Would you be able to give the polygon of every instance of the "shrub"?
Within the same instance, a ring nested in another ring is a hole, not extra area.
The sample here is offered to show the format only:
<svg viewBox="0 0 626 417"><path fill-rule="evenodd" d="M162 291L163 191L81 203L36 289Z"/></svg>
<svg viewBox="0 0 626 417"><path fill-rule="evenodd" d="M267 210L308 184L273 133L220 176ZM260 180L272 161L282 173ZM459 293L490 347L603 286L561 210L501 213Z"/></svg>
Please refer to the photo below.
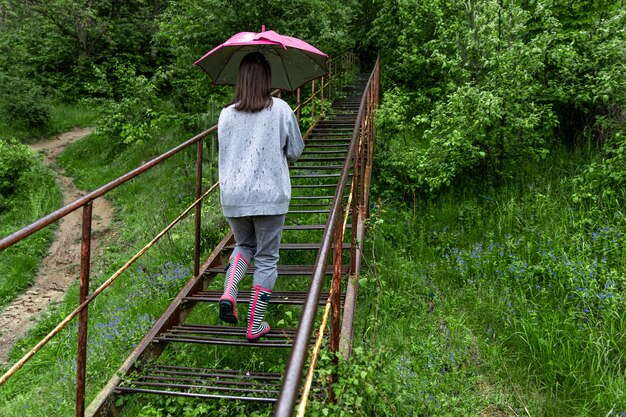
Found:
<svg viewBox="0 0 626 417"><path fill-rule="evenodd" d="M19 181L22 175L30 169L34 161L34 156L31 150L27 146L20 143L14 139L8 140L0 140L0 213L6 210L10 205L10 199L18 187Z"/></svg>
<svg viewBox="0 0 626 417"><path fill-rule="evenodd" d="M15 77L5 77L0 79L0 88L3 92L0 102L0 115L7 120L18 125L31 129L40 129L45 127L49 124L51 117L51 106L46 97L42 88L38 85L32 82Z"/></svg>

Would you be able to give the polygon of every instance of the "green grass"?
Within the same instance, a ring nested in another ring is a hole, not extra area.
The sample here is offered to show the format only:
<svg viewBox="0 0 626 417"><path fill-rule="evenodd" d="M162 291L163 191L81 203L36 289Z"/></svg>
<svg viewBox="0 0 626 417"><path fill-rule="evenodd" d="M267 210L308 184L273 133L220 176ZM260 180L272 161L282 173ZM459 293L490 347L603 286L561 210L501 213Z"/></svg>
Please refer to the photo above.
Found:
<svg viewBox="0 0 626 417"><path fill-rule="evenodd" d="M77 127L83 127L93 125L99 115L100 111L96 104L86 103L58 103L52 106L51 121L45 133L46 135L62 133Z"/></svg>
<svg viewBox="0 0 626 417"><path fill-rule="evenodd" d="M620 415L626 411L624 371L626 367L624 306L626 283L623 272L626 266L624 229L626 225L618 199L599 208L573 204L571 196L576 191L573 179L589 159L569 151L555 150L553 156L539 165L526 165L517 178L500 187L485 186L469 180L439 197L420 202L414 211L390 203L379 203L374 209L370 234L373 250L364 252L370 269L360 290L360 344L368 354L364 363L379 363L374 382L359 381L360 390L345 387L354 400L340 409L363 415L479 415L483 409L498 409L513 415L526 415L525 406L532 416L590 416ZM359 399L368 405L355 406ZM347 367L348 378L355 378Z"/></svg>
<svg viewBox="0 0 626 417"><path fill-rule="evenodd" d="M20 185L11 199L12 204L9 210L0 214L0 236L4 237L28 225L43 216L59 208L62 202L61 192L55 181L55 174L38 159L28 171L24 173L20 181ZM0 270L4 272L0 276L0 309L7 305L12 299L28 287L34 280L40 261L47 251L54 234L55 226L40 231L0 253Z"/></svg>
<svg viewBox="0 0 626 417"><path fill-rule="evenodd" d="M52 104L50 123L45 127L38 129L31 129L21 126L17 126L10 121L6 120L0 120L0 138L15 138L23 142L30 142L34 140L52 136L75 128L93 125L99 115L100 111L99 107L93 103L80 102L76 103L64 103L61 102Z"/></svg>

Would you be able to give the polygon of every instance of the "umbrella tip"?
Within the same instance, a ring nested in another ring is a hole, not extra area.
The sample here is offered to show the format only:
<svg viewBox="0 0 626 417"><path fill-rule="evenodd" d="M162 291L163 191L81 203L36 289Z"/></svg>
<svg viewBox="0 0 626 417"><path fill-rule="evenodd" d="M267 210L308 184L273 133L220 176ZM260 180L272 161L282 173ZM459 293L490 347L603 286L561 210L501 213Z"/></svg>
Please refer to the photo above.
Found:
<svg viewBox="0 0 626 417"><path fill-rule="evenodd" d="M265 32L266 30L266 26L264 25L262 25L262 32Z"/></svg>

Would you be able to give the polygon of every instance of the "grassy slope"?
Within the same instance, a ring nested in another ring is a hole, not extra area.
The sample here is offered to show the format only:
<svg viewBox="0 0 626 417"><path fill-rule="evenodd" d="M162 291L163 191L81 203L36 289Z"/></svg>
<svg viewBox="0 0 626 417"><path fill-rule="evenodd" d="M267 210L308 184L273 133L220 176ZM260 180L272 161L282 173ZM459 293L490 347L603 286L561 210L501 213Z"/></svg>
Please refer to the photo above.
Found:
<svg viewBox="0 0 626 417"><path fill-rule="evenodd" d="M54 103L51 108L51 117L49 125L41 129L30 129L23 127L13 125L10 121L0 120L0 137L13 137L25 142L30 142L40 138L49 137L72 129L78 127L88 126L94 123L95 118L98 116L99 110L93 103Z"/></svg>
<svg viewBox="0 0 626 417"><path fill-rule="evenodd" d="M623 214L613 206L590 215L591 208L572 204L572 177L586 161L571 152L557 151L547 161L519 172L519 176L498 189L468 182L438 198L420 203L414 212L396 207L393 202L378 202L373 213L369 238L374 244L365 253L369 271L361 290L358 342L368 354L354 361L364 372L361 378L347 367L348 378L358 383L359 389L349 386L344 389L351 400L343 407L358 415L525 415L540 416L577 416L622 415L626 410L624 369L626 365L623 339L626 329L623 270L626 266ZM365 405L357 406L353 403L360 398Z"/></svg>
<svg viewBox="0 0 626 417"><path fill-rule="evenodd" d="M23 178L21 187L13 198L14 204L10 211L0 215L0 236L4 237L24 227L60 207L62 203L62 196L59 188L55 182L55 176L51 169L44 166L39 160L35 165ZM0 278L0 308L8 303L31 283L42 257L47 251L54 233L54 227L50 227L39 232L20 243L0 253L0 271L4 271ZM90 125L96 116L96 110L85 106L65 104L53 105L50 126L44 131L30 131L22 130L0 120L0 137L16 137L26 141L36 137L41 137L69 130L74 127Z"/></svg>

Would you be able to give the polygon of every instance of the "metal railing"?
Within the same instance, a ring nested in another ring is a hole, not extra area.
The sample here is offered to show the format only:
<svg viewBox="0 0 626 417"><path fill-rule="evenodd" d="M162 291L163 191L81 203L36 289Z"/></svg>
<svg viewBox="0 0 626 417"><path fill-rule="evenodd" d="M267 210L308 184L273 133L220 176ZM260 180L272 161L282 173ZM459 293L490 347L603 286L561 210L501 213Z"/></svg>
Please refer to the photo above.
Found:
<svg viewBox="0 0 626 417"><path fill-rule="evenodd" d="M286 370L275 411L275 417L292 417L300 387L304 365L307 358L310 339L319 304L319 299L323 284L327 261L334 245L334 271L331 286L332 308L330 347L331 351L336 353L339 349L340 333L339 325L340 319L340 293L343 232L342 223L342 206L344 190L348 182L351 165L354 169L353 178L352 219L353 225L362 223L365 218L369 192L374 132L373 127L373 117L379 93L380 58L378 58L368 81L360 103L349 148L344 162L325 227L321 246L316 260L313 274ZM353 227L351 262L355 262L359 256L356 250L356 238L355 231L358 227ZM351 265L351 270L355 271L355 265ZM353 315L353 309L346 314Z"/></svg>
<svg viewBox="0 0 626 417"><path fill-rule="evenodd" d="M78 341L76 391L76 416L84 416L85 402L86 364L88 317L88 305L117 279L136 261L189 213L195 209L193 277L198 277L200 269L201 243L200 235L201 227L201 205L203 200L219 186L216 182L206 192L202 193L203 159L203 143L208 136L217 132L217 126L214 126L193 137L135 169L27 226L0 240L0 251L6 249L79 209L83 210L82 222L80 282L79 301L78 306L32 349L0 377L0 386L10 378L78 315ZM89 290L92 233L91 235L93 201L144 173L195 144L196 146L196 170L195 201L180 215L90 295ZM355 54L349 53L329 62L329 78L322 80L320 89L315 90L315 81L311 82L311 96L302 103L301 98L301 89L297 89L297 104L294 110L299 118L300 112L305 104L311 103L311 126L315 125L315 98L321 100L322 112L324 107L324 100L333 100L331 82L335 79L341 80L343 73L352 71L356 62Z"/></svg>

